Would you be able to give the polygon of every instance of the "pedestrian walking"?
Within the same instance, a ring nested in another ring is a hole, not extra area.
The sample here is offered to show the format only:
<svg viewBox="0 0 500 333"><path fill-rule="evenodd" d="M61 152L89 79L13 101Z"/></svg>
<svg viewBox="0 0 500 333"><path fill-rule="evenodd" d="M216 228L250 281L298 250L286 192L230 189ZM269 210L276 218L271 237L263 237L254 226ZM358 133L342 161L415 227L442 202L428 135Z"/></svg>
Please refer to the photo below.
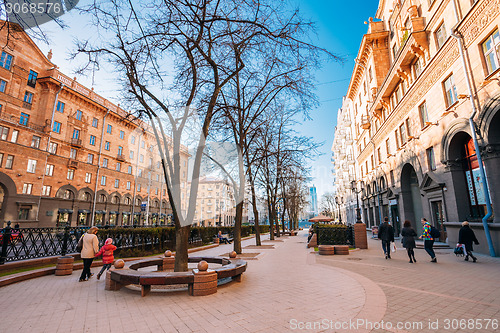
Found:
<svg viewBox="0 0 500 333"><path fill-rule="evenodd" d="M416 263L415 255L414 254L414 250L416 247L415 238L417 235L416 231L411 227L411 223L409 220L405 220L404 223L402 231L401 231L403 247L407 250L407 253L410 260L409 263Z"/></svg>
<svg viewBox="0 0 500 333"><path fill-rule="evenodd" d="M382 247L385 255L385 259L389 259L391 258L390 254L391 250L390 245L391 247L391 242L394 242L394 231L393 227L389 224L389 220L386 216L383 223L379 228L378 234L378 238L382 241Z"/></svg>
<svg viewBox="0 0 500 333"><path fill-rule="evenodd" d="M473 241L476 245L480 245L475 235L474 231L470 228L469 223L468 221L464 221L460 230L459 231L459 243L465 245L466 256L465 256L464 260L467 261L469 260L469 256L473 259L473 263L477 261L477 258L472 254L473 248Z"/></svg>
<svg viewBox="0 0 500 333"><path fill-rule="evenodd" d="M424 241L424 247L425 251L429 254L431 258L431 262L437 263L437 259L435 253L433 249L434 239L431 234L431 230L432 228L430 224L427 220L428 219L422 217L421 222L423 226L423 235L418 238L425 240Z"/></svg>
<svg viewBox="0 0 500 333"><path fill-rule="evenodd" d="M98 239L96 235L98 231L97 227L93 226L82 236L83 240L83 246L80 254L83 261L84 267L81 275L79 281L80 282L86 281L93 276L90 269L92 263L94 259L95 255L99 250L99 244Z"/></svg>
<svg viewBox="0 0 500 333"><path fill-rule="evenodd" d="M100 271L97 275L97 279L99 280L101 276L106 269L109 270L114 261L114 259L113 252L118 248L112 244L113 242L112 238L107 238L104 245L95 256L96 257L100 256L101 254L103 257L103 266Z"/></svg>

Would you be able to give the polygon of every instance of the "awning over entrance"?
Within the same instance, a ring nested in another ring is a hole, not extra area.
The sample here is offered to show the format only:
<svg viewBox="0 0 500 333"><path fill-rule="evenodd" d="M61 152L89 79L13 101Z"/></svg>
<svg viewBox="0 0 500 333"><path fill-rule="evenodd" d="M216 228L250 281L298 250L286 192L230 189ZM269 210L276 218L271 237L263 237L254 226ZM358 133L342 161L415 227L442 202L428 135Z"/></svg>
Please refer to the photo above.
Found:
<svg viewBox="0 0 500 333"><path fill-rule="evenodd" d="M87 214L91 213L91 211L86 209L80 209L79 208L78 213L83 213Z"/></svg>
<svg viewBox="0 0 500 333"><path fill-rule="evenodd" d="M110 211L110 214L117 215L120 213L117 211Z"/></svg>
<svg viewBox="0 0 500 333"><path fill-rule="evenodd" d="M124 212L121 213L124 215L131 215L131 213L129 212L124 211Z"/></svg>
<svg viewBox="0 0 500 333"><path fill-rule="evenodd" d="M102 210L99 210L95 211L95 214L106 214L106 211Z"/></svg>
<svg viewBox="0 0 500 333"><path fill-rule="evenodd" d="M59 208L58 213L73 213L73 210L71 209L65 209Z"/></svg>

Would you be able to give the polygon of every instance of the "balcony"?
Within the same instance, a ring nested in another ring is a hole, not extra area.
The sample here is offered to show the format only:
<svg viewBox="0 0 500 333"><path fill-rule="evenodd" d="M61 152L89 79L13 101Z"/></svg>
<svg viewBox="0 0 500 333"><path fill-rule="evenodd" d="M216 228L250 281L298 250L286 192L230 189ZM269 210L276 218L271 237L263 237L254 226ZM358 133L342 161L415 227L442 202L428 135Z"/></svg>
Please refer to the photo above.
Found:
<svg viewBox="0 0 500 333"><path fill-rule="evenodd" d="M71 146L79 148L83 147L82 146L82 141L83 140L79 139L72 138L71 141Z"/></svg>
<svg viewBox="0 0 500 333"><path fill-rule="evenodd" d="M126 160L124 155L119 153L118 153L116 158L119 162L120 161L124 162Z"/></svg>
<svg viewBox="0 0 500 333"><path fill-rule="evenodd" d="M43 132L45 127L45 126L34 124L29 121L26 124L20 123L20 118L15 116L3 113L0 113L0 120L2 120L11 124L15 125L19 125L39 132Z"/></svg>
<svg viewBox="0 0 500 333"><path fill-rule="evenodd" d="M361 118L361 127L364 129L370 129L371 126L368 116L364 115Z"/></svg>
<svg viewBox="0 0 500 333"><path fill-rule="evenodd" d="M79 168L78 167L78 163L80 163L76 160L70 159L68 162L68 168L75 169Z"/></svg>

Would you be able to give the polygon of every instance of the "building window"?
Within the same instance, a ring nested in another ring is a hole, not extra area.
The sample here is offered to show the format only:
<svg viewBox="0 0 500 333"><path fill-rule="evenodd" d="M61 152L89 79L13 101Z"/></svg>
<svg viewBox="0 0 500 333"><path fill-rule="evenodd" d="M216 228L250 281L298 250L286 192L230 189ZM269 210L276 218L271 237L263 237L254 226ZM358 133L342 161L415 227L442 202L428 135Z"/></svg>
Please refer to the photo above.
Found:
<svg viewBox="0 0 500 333"><path fill-rule="evenodd" d="M0 92L5 93L6 87L6 83L7 85L6 81L2 80L0 80Z"/></svg>
<svg viewBox="0 0 500 333"><path fill-rule="evenodd" d="M120 130L120 134L119 135L120 139L124 139L124 131Z"/></svg>
<svg viewBox="0 0 500 333"><path fill-rule="evenodd" d="M141 148L145 148L145 141L141 141Z"/></svg>
<svg viewBox="0 0 500 333"><path fill-rule="evenodd" d="M435 33L435 37L438 50L439 49L440 49L445 42L447 38L446 30L445 25L443 22L436 31Z"/></svg>
<svg viewBox="0 0 500 333"><path fill-rule="evenodd" d="M108 134L112 134L112 125L108 124L107 127L107 132Z"/></svg>
<svg viewBox="0 0 500 333"><path fill-rule="evenodd" d="M74 169L68 169L67 175L67 179L69 180L73 180L74 178Z"/></svg>
<svg viewBox="0 0 500 333"><path fill-rule="evenodd" d="M104 203L104 202L108 201L105 199L107 199L105 194L100 194L99 199L99 201Z"/></svg>
<svg viewBox="0 0 500 333"><path fill-rule="evenodd" d="M25 194L31 194L32 192L32 190L33 184L31 184L25 183L24 185L23 183L23 188L22 193Z"/></svg>
<svg viewBox="0 0 500 333"><path fill-rule="evenodd" d="M497 70L500 66L500 60L499 62L500 54L500 38L499 31L497 30L492 33L482 45L483 53L485 58L488 71L488 74L490 74Z"/></svg>
<svg viewBox="0 0 500 333"><path fill-rule="evenodd" d="M95 146L96 137L94 135L90 135L90 139L89 141L90 145L94 145Z"/></svg>
<svg viewBox="0 0 500 333"><path fill-rule="evenodd" d="M5 168L8 169L12 169L13 167L14 156L12 155L8 155L6 161Z"/></svg>
<svg viewBox="0 0 500 333"><path fill-rule="evenodd" d="M413 139L413 133L411 125L409 118L407 118L405 122L406 126L407 133L408 139Z"/></svg>
<svg viewBox="0 0 500 333"><path fill-rule="evenodd" d="M58 101L57 104L56 110L61 113L64 113L65 104L64 102Z"/></svg>
<svg viewBox="0 0 500 333"><path fill-rule="evenodd" d="M105 143L105 150L109 151L110 149L110 143L111 142L107 141Z"/></svg>
<svg viewBox="0 0 500 333"><path fill-rule="evenodd" d="M134 158L134 151L130 151L129 155L131 160L132 159Z"/></svg>
<svg viewBox="0 0 500 333"><path fill-rule="evenodd" d="M381 147L377 148L377 158L379 163L382 161L381 148L379 148Z"/></svg>
<svg viewBox="0 0 500 333"><path fill-rule="evenodd" d="M2 67L8 70L12 69L11 68L13 58L12 55L9 54L5 52L3 52L1 53L0 62L0 67Z"/></svg>
<svg viewBox="0 0 500 333"><path fill-rule="evenodd" d="M118 146L118 155L121 155L119 156L123 155L123 147L122 146Z"/></svg>
<svg viewBox="0 0 500 333"><path fill-rule="evenodd" d="M101 185L104 186L106 185L106 176L102 176L101 179Z"/></svg>
<svg viewBox="0 0 500 333"><path fill-rule="evenodd" d="M132 174L132 166L128 166L128 174Z"/></svg>
<svg viewBox="0 0 500 333"><path fill-rule="evenodd" d="M401 144L400 146L399 135L398 130L396 130L395 133L395 139L396 149L398 149L399 151Z"/></svg>
<svg viewBox="0 0 500 333"><path fill-rule="evenodd" d="M53 176L54 166L55 165L47 164L45 172L46 177L47 176Z"/></svg>
<svg viewBox="0 0 500 333"><path fill-rule="evenodd" d="M131 136L131 144L135 144L135 136Z"/></svg>
<svg viewBox="0 0 500 333"><path fill-rule="evenodd" d="M393 62L396 60L396 56L398 51L398 47L396 43L395 43L392 48Z"/></svg>
<svg viewBox="0 0 500 333"><path fill-rule="evenodd" d="M49 145L49 153L54 154L58 153L57 152L58 143L57 145L57 143L50 142Z"/></svg>
<svg viewBox="0 0 500 333"><path fill-rule="evenodd" d="M28 220L29 218L29 216L30 208L20 208L19 213L19 220Z"/></svg>
<svg viewBox="0 0 500 333"><path fill-rule="evenodd" d="M116 171L121 171L121 164L122 163L118 162L116 164Z"/></svg>
<svg viewBox="0 0 500 333"><path fill-rule="evenodd" d="M26 91L24 97L24 102L29 103L27 104L32 104L33 94L33 93Z"/></svg>
<svg viewBox="0 0 500 333"><path fill-rule="evenodd" d="M91 178L92 174L87 172L85 176L85 183L91 183Z"/></svg>
<svg viewBox="0 0 500 333"><path fill-rule="evenodd" d="M78 129L74 129L72 138L75 139L79 139L80 130Z"/></svg>
<svg viewBox="0 0 500 333"><path fill-rule="evenodd" d="M11 140L9 140L13 143L17 143L18 136L19 132L18 130L14 130L12 131Z"/></svg>
<svg viewBox="0 0 500 333"><path fill-rule="evenodd" d="M8 127L0 126L0 139L3 140L7 140L8 135L9 131L9 128Z"/></svg>
<svg viewBox="0 0 500 333"><path fill-rule="evenodd" d="M144 163L144 155L142 154L140 154L139 161L140 159L140 163Z"/></svg>
<svg viewBox="0 0 500 333"><path fill-rule="evenodd" d="M2 166L3 158L4 154L2 153L0 153L0 168Z"/></svg>
<svg viewBox="0 0 500 333"><path fill-rule="evenodd" d="M87 163L92 164L93 164L94 156L94 154L89 153L87 159Z"/></svg>
<svg viewBox="0 0 500 333"><path fill-rule="evenodd" d="M56 121L54 121L53 128L53 132L60 133L61 129L61 123Z"/></svg>
<svg viewBox="0 0 500 333"><path fill-rule="evenodd" d="M131 182L129 181L127 181L126 185L126 189L129 190L131 189Z"/></svg>
<svg viewBox="0 0 500 333"><path fill-rule="evenodd" d="M436 165L435 160L434 151L433 147L431 147L426 150L427 159L428 163L428 168L433 171L436 170Z"/></svg>
<svg viewBox="0 0 500 333"><path fill-rule="evenodd" d="M404 145L407 141L407 136L406 127L404 123L400 125L399 129L399 133L400 141L401 145Z"/></svg>
<svg viewBox="0 0 500 333"><path fill-rule="evenodd" d="M93 118L92 122L92 126L96 128L98 127L98 120L97 118Z"/></svg>
<svg viewBox="0 0 500 333"><path fill-rule="evenodd" d="M417 78L419 77L422 71L422 64L420 58L417 57L417 59L413 66L414 77Z"/></svg>
<svg viewBox="0 0 500 333"><path fill-rule="evenodd" d="M119 179L115 179L115 183L114 186L115 188L119 188Z"/></svg>
<svg viewBox="0 0 500 333"><path fill-rule="evenodd" d="M394 172L392 169L390 172L391 185L394 186L395 184Z"/></svg>
<svg viewBox="0 0 500 333"><path fill-rule="evenodd" d="M33 71L34 70L30 70L30 71L27 83L28 86L35 88L36 84L36 80L37 80L38 73Z"/></svg>
<svg viewBox="0 0 500 333"><path fill-rule="evenodd" d="M108 166L108 159L106 158L103 159L102 167L107 168Z"/></svg>
<svg viewBox="0 0 500 333"><path fill-rule="evenodd" d="M41 137L33 135L31 145L31 147L35 148L39 148L41 139Z"/></svg>
<svg viewBox="0 0 500 333"><path fill-rule="evenodd" d="M27 126L27 125L29 121L29 115L25 113L21 113L19 121L19 124L26 126Z"/></svg>
<svg viewBox="0 0 500 333"><path fill-rule="evenodd" d="M422 128L426 126L429 121L428 111L427 109L426 102L423 102L419 107L419 113L420 117L421 125Z"/></svg>
<svg viewBox="0 0 500 333"><path fill-rule="evenodd" d="M47 185L43 185L42 190L42 195L45 196L50 196L51 190L51 186Z"/></svg>
<svg viewBox="0 0 500 333"><path fill-rule="evenodd" d="M142 173L142 169L138 169L138 177L142 177L143 171Z"/></svg>
<svg viewBox="0 0 500 333"><path fill-rule="evenodd" d="M72 159L76 159L77 154L77 150L73 148L71 148L70 151L70 158Z"/></svg>
<svg viewBox="0 0 500 333"><path fill-rule="evenodd" d="M78 110L76 112L75 118L80 121L82 120L82 111Z"/></svg>
<svg viewBox="0 0 500 333"><path fill-rule="evenodd" d="M446 106L449 107L454 104L458 100L456 88L455 83L454 85L453 75L451 75L443 82L443 86L445 94L446 102Z"/></svg>
<svg viewBox="0 0 500 333"><path fill-rule="evenodd" d="M141 184L137 184L137 191L140 192L141 190Z"/></svg>
<svg viewBox="0 0 500 333"><path fill-rule="evenodd" d="M36 160L28 159L27 170L28 173L35 173L36 169L37 160L36 162Z"/></svg>

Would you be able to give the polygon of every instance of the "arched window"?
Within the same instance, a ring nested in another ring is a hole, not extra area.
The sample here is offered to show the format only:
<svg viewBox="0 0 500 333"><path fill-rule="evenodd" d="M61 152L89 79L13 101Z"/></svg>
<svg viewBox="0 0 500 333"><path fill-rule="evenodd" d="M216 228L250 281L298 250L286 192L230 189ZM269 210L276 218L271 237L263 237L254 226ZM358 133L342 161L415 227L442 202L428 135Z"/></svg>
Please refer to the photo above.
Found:
<svg viewBox="0 0 500 333"><path fill-rule="evenodd" d="M384 190L386 187L385 181L384 177L381 177L380 182L380 190Z"/></svg>
<svg viewBox="0 0 500 333"><path fill-rule="evenodd" d="M74 198L74 194L73 191L69 190L65 190L64 194L63 195L63 199L70 200Z"/></svg>
<svg viewBox="0 0 500 333"><path fill-rule="evenodd" d="M104 194L100 194L99 199L100 202L105 203L106 201L106 195Z"/></svg>
<svg viewBox="0 0 500 333"><path fill-rule="evenodd" d="M479 165L476 154L474 143L472 138L469 138L462 147L463 163L463 168L467 185L471 216L477 218L482 218L486 212L486 202L480 173L479 170Z"/></svg>
<svg viewBox="0 0 500 333"><path fill-rule="evenodd" d="M131 205L132 200L131 199L130 197L126 197L125 200L125 204L127 205Z"/></svg>
<svg viewBox="0 0 500 333"><path fill-rule="evenodd" d="M112 203L115 204L119 204L120 200L118 196L114 196L112 199Z"/></svg>
<svg viewBox="0 0 500 333"><path fill-rule="evenodd" d="M90 201L92 200L92 196L89 192L85 192L84 195L84 201Z"/></svg>
<svg viewBox="0 0 500 333"><path fill-rule="evenodd" d="M136 205L139 206L141 205L141 201L138 197L136 200Z"/></svg>

